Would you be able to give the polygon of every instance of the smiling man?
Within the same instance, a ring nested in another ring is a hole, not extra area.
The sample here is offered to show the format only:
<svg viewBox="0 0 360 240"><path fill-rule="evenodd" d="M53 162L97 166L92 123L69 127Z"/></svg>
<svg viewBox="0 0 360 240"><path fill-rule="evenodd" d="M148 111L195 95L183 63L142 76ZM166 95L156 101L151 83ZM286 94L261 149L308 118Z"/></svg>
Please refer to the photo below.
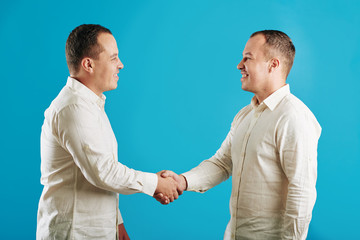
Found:
<svg viewBox="0 0 360 240"><path fill-rule="evenodd" d="M228 134L221 147L212 158L204 161L197 167L179 176L170 171L165 171L162 176L172 176L179 184L181 190L204 192L232 176L232 192L230 202L230 209L231 217L225 232L224 239L275 239L302 239L306 238L314 204L316 199L317 157L317 144L321 132L321 128L313 114L300 100L290 93L290 89L286 81L294 60L295 48L291 40L285 33L274 30L266 30L253 33L244 48L242 61L237 66L242 75L241 81L243 90L254 93L251 104L245 107L235 116ZM156 197L160 202L167 198Z"/></svg>
<svg viewBox="0 0 360 240"><path fill-rule="evenodd" d="M127 194L141 192L152 196L156 193L161 193L171 201L177 198L177 183L171 178L162 178L155 174L142 172L131 169L118 162L117 142L104 108L105 100L103 93L117 88L118 72L124 67L118 56L118 49L115 39L109 30L99 25L87 24L75 28L70 34L66 43L66 57L70 75L65 86L46 111L41 136L41 182L44 186L39 203L37 229L37 239L117 239L129 239L118 207L118 193Z"/></svg>

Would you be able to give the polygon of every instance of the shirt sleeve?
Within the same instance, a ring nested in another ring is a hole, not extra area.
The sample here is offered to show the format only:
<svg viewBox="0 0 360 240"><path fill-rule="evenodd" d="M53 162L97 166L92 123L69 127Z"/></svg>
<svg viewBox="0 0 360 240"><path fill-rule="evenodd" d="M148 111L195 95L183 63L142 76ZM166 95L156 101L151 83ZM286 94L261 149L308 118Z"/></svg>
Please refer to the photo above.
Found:
<svg viewBox="0 0 360 240"><path fill-rule="evenodd" d="M216 154L209 159L203 161L196 167L187 172L182 174L186 178L188 186L187 191L204 192L226 180L231 176L232 172L231 144L235 129L236 123L239 117L239 112L235 117L230 129L227 135L220 148L216 153Z"/></svg>
<svg viewBox="0 0 360 240"><path fill-rule="evenodd" d="M280 125L277 137L277 142L281 166L288 180L288 186L284 219L282 235L282 239L306 239L309 225L312 215L312 210L314 206L316 198L316 189L315 189L317 174L317 145L320 135L321 129L316 120L307 114L299 115L294 115L284 119Z"/></svg>
<svg viewBox="0 0 360 240"><path fill-rule="evenodd" d="M123 194L130 194L140 192L153 196L157 185L157 178L156 174L138 171L129 168L117 161L116 161L113 150L110 146L109 136L105 134L106 127L99 114L93 111L85 104L75 104L67 106L63 109L54 117L53 130L58 137L60 144L70 153L73 158L75 163L79 168L86 179L95 186L106 190Z"/></svg>

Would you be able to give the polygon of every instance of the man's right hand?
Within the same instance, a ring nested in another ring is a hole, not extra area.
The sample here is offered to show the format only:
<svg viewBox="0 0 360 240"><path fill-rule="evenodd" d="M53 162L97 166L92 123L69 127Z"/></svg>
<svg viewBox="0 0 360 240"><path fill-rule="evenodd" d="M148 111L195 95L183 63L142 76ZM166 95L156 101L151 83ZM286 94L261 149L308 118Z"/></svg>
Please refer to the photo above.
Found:
<svg viewBox="0 0 360 240"><path fill-rule="evenodd" d="M179 195L177 190L178 188L178 183L171 177L165 177L161 176L161 173L165 171L162 171L157 173L158 177L158 183L155 192L154 196L159 202L158 198L155 197L157 196L161 196L161 200L160 202L163 204L168 204L178 198Z"/></svg>
<svg viewBox="0 0 360 240"><path fill-rule="evenodd" d="M186 178L182 175L179 175L172 171L168 170L165 170L160 172L162 177L171 177L177 182L178 186L177 190L180 196L187 188L187 182Z"/></svg>
<svg viewBox="0 0 360 240"><path fill-rule="evenodd" d="M157 173L159 178L161 178L161 177L166 179L171 178L177 183L177 194L180 195L184 192L183 191L187 189L187 182L185 177L181 175L177 175L177 174L169 170L164 170L158 173ZM172 202L167 196L160 191L159 192L154 194L154 198L161 203L166 205L167 204L171 201Z"/></svg>

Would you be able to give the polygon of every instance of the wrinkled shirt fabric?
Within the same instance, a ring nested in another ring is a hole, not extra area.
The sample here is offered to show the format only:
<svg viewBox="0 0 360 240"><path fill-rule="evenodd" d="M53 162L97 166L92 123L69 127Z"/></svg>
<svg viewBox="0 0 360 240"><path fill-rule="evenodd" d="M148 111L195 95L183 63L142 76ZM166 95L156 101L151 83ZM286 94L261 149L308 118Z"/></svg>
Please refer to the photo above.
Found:
<svg viewBox="0 0 360 240"><path fill-rule="evenodd" d="M118 193L129 194L141 192L152 196L157 186L157 178L156 174L137 171L129 168L118 162L118 148L116 139L104 109L105 101L105 96L98 96L79 81L69 77L65 86L46 111L41 134L41 183L44 187L39 201L37 223L37 239L115 239L117 234L117 225L123 222L118 206Z"/></svg>
<svg viewBox="0 0 360 240"><path fill-rule="evenodd" d="M253 98L250 105L246 106L235 116L228 135L215 155L188 172L183 174L188 182L188 191L204 192L232 176L232 191L230 201L230 212L231 216L224 235L224 240L237 239L306 239L308 228L316 198L317 160L317 145L321 132L321 128L314 115L300 100L290 93L289 85L285 85L272 94L260 104Z"/></svg>

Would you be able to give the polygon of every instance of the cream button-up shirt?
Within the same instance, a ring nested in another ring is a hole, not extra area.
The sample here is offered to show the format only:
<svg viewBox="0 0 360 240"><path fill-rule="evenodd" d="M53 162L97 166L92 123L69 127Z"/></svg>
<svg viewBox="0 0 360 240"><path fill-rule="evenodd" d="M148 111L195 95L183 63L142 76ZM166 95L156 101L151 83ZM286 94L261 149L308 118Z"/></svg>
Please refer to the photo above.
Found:
<svg viewBox="0 0 360 240"><path fill-rule="evenodd" d="M267 98L259 106L253 97L251 104L242 109L234 118L230 131L219 149L213 157L204 161L197 167L184 174L188 182L188 191L204 192L232 176L232 192L230 202L230 209L231 217L225 232L224 239L306 239L308 228L312 215L312 210L316 200L317 156L317 145L321 132L321 127L312 113L300 100L290 93L289 85L285 85Z"/></svg>
<svg viewBox="0 0 360 240"><path fill-rule="evenodd" d="M152 196L157 186L157 178L156 174L137 171L129 168L118 162L118 149L116 139L107 116L104 110L105 96L100 97L78 81L69 77L66 85L45 112L45 119L42 127L41 138L41 183L44 187L39 203L37 226L37 239L116 239L117 225L123 222L118 207L118 193L129 194L141 192Z"/></svg>

